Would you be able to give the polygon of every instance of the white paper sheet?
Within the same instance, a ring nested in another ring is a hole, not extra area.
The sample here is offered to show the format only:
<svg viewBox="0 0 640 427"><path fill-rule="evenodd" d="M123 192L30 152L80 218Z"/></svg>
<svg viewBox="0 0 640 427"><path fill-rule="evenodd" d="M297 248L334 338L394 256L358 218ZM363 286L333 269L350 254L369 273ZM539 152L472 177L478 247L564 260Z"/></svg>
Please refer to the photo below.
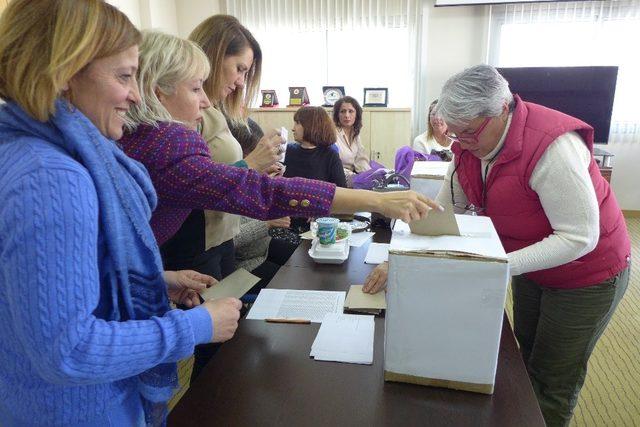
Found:
<svg viewBox="0 0 640 427"><path fill-rule="evenodd" d="M262 289L248 314L246 318L256 320L263 320L269 318L288 318L307 319L315 323L321 323L327 313L342 313L346 292L325 291L286 290L280 289Z"/></svg>
<svg viewBox="0 0 640 427"><path fill-rule="evenodd" d="M366 242L373 237L375 233L373 232L359 232L357 233L352 233L349 239L349 242L350 246L355 247L360 247Z"/></svg>
<svg viewBox="0 0 640 427"><path fill-rule="evenodd" d="M389 244L375 243L370 243L364 262L367 264L380 264L388 260Z"/></svg>
<svg viewBox="0 0 640 427"><path fill-rule="evenodd" d="M342 314L327 314L322 322L320 329L312 346L310 355L316 360L344 362L362 364L373 364L373 350L375 323L374 325L374 316Z"/></svg>

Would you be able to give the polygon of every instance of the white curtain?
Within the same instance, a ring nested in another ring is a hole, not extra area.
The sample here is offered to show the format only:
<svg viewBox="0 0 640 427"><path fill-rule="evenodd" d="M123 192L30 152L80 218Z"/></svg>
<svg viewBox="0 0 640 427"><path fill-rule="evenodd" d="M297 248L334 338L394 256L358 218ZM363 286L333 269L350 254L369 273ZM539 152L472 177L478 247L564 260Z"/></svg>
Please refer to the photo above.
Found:
<svg viewBox="0 0 640 427"><path fill-rule="evenodd" d="M284 28L307 31L356 29L363 28L403 28L413 25L416 18L416 4L420 0L225 0L226 13L236 16L243 24L249 27L262 30L273 28Z"/></svg>
<svg viewBox="0 0 640 427"><path fill-rule="evenodd" d="M605 1L590 1L518 4L491 6L489 61L494 66L580 66L615 65L619 67L615 98L611 123L610 142L640 142L640 110L638 106L640 95L640 57L637 53L637 44L640 39L640 0L609 0Z"/></svg>
<svg viewBox="0 0 640 427"><path fill-rule="evenodd" d="M301 50L316 50L316 56L325 56L322 62L309 67L310 61L294 64L298 69L288 70L288 58L280 61L279 68L283 74L291 74L285 78L292 82L301 75L305 75L307 81L317 81L317 75L324 75L325 85L354 81L353 72L360 74L356 79L363 82L363 86L390 86L389 96L391 106L412 108L414 128L419 122L418 118L424 115L424 107L417 102L421 91L420 78L423 0L224 0L225 12L236 17L255 34L265 51L265 62L274 56L281 58L292 56L304 57ZM381 30L393 30L394 34L404 31L405 36L397 40L397 49L393 49L395 57L387 58L383 49L373 44L381 42L374 37L376 33L382 34ZM297 38L299 40L284 40L275 50L268 32L289 31L288 39ZM270 84L274 80L272 71L266 70L262 83ZM368 52L366 57L356 65L345 59L345 55L362 58ZM336 46L340 37L345 37L343 52L337 52ZM348 93L360 100L360 87L354 93ZM319 103L316 96L311 100L314 105ZM357 34L363 34L366 39L358 38ZM391 83L372 83L386 81ZM373 37L367 38L366 33Z"/></svg>

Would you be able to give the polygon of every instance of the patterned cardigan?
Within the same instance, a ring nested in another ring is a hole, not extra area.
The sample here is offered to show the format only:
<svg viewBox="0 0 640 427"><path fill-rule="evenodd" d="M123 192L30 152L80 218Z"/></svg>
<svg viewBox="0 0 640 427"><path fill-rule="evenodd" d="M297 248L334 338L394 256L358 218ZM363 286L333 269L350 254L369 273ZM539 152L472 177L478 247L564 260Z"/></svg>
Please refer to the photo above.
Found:
<svg viewBox="0 0 640 427"><path fill-rule="evenodd" d="M119 142L128 156L141 162L147 168L158 195L158 206L151 219L151 227L160 246L175 234L193 209L204 209L228 212L263 220L279 218L287 216L314 217L328 215L335 192L334 184L300 178L271 178L256 171L213 162L206 143L196 131L189 129L178 123L162 122L156 126L139 125L134 132L125 134Z"/></svg>

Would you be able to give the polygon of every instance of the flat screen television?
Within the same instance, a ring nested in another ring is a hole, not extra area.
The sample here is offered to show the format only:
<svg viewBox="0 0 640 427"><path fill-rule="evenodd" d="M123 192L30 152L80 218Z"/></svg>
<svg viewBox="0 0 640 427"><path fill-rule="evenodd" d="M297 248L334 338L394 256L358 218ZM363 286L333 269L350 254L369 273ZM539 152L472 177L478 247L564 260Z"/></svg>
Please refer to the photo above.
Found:
<svg viewBox="0 0 640 427"><path fill-rule="evenodd" d="M589 66L587 67L533 67L497 68L500 73L508 82L512 93L517 94L525 101L536 103L551 108L580 119L592 126L595 131L595 143L607 143L609 137L611 117L615 93L618 70L618 66Z"/></svg>

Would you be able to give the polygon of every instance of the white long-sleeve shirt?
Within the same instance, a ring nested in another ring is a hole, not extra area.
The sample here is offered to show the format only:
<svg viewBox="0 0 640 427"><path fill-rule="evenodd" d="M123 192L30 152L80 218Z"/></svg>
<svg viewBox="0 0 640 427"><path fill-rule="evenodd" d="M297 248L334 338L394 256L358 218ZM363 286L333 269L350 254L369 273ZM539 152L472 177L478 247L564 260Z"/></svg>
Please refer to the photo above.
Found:
<svg viewBox="0 0 640 427"><path fill-rule="evenodd" d="M588 170L591 159L590 153L580 136L573 131L562 135L552 142L538 162L530 178L529 185L538 194L544 211L554 232L537 243L508 254L511 275L516 275L555 267L580 258L594 249L599 239L599 208L595 192ZM456 175L451 177L455 164L454 160L450 165L442 187L436 199L440 204L451 205L451 182L453 178L453 191L456 204L467 204L468 200L459 183ZM503 145L510 124L511 116L506 128L496 148L481 160L481 168L483 175L487 163L496 155Z"/></svg>

